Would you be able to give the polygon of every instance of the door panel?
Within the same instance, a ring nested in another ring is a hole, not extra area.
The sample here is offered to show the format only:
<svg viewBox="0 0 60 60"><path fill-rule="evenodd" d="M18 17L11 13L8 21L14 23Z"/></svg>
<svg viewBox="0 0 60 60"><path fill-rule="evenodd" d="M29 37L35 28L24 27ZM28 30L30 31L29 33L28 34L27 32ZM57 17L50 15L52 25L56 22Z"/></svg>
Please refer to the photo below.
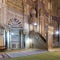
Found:
<svg viewBox="0 0 60 60"><path fill-rule="evenodd" d="M20 42L22 40L20 39L21 37L19 33L19 30L17 29L11 29L10 32L10 48L13 49L19 49L21 44Z"/></svg>
<svg viewBox="0 0 60 60"><path fill-rule="evenodd" d="M3 46L3 38L1 34L0 37L0 46Z"/></svg>

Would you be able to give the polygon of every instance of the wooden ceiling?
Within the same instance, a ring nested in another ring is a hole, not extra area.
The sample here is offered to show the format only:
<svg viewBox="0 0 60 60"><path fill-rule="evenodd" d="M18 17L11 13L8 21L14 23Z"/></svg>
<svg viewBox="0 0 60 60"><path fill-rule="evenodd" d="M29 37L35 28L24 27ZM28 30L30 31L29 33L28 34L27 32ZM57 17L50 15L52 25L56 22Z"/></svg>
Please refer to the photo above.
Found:
<svg viewBox="0 0 60 60"><path fill-rule="evenodd" d="M25 4L27 4L31 6L33 6L35 2L36 4L38 0L10 0L6 0L6 4L9 6L13 7L18 10L22 12L23 12L23 3L25 7ZM58 13L57 13L60 17L60 0L49 0L49 1L53 2L54 6L54 8L55 12L53 10L54 14L56 12L58 11ZM39 0L40 1L42 0ZM55 11L55 9L56 9L56 10ZM48 1L48 0L47 0L47 1Z"/></svg>
<svg viewBox="0 0 60 60"><path fill-rule="evenodd" d="M22 5L25 3L31 5L35 4L33 3L39 0L6 0L6 3L17 7L22 8Z"/></svg>
<svg viewBox="0 0 60 60"><path fill-rule="evenodd" d="M23 2L24 4L25 0L6 0L6 3L9 8L10 6L10 10L11 9L15 8L13 9L18 10L22 12L23 12Z"/></svg>

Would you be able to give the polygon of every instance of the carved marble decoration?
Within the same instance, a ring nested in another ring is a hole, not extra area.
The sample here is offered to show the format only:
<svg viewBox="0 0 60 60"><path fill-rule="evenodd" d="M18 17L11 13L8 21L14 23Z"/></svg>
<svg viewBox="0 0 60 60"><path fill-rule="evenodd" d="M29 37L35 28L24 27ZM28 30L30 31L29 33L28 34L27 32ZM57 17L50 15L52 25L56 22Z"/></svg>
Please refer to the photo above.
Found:
<svg viewBox="0 0 60 60"><path fill-rule="evenodd" d="M10 11L8 11L7 15L8 13L7 21L8 19L8 24L9 28L23 28L23 16L18 14L17 13L15 17L14 11L13 13Z"/></svg>
<svg viewBox="0 0 60 60"><path fill-rule="evenodd" d="M22 24L21 23L18 19L14 18L10 19L10 21L8 23L9 26L13 28L22 28Z"/></svg>

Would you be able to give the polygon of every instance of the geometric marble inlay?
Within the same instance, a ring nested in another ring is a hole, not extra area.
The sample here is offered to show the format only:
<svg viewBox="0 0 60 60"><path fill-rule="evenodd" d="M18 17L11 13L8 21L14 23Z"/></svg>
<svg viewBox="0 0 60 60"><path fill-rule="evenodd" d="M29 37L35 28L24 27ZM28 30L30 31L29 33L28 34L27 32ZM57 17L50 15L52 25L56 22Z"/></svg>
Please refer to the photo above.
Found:
<svg viewBox="0 0 60 60"><path fill-rule="evenodd" d="M21 21L15 18L13 18L8 21L8 26L12 28L22 28L23 26Z"/></svg>

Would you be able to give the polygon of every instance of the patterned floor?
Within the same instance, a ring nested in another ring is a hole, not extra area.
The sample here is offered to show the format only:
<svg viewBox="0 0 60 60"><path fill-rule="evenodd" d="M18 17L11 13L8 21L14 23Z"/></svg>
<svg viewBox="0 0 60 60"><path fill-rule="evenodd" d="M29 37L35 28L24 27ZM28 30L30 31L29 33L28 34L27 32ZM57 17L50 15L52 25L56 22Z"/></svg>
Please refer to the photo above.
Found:
<svg viewBox="0 0 60 60"><path fill-rule="evenodd" d="M6 54L12 58L17 57L18 57L31 55L36 54L38 54L43 53L48 51L42 50L30 50L28 51L17 52L11 52Z"/></svg>
<svg viewBox="0 0 60 60"><path fill-rule="evenodd" d="M0 60L8 60L10 57L6 54L0 54Z"/></svg>
<svg viewBox="0 0 60 60"><path fill-rule="evenodd" d="M8 59L17 57L26 56L30 55L43 53L48 52L45 50L25 50L27 51L15 52L10 52L2 54L0 54L0 60L8 60Z"/></svg>

